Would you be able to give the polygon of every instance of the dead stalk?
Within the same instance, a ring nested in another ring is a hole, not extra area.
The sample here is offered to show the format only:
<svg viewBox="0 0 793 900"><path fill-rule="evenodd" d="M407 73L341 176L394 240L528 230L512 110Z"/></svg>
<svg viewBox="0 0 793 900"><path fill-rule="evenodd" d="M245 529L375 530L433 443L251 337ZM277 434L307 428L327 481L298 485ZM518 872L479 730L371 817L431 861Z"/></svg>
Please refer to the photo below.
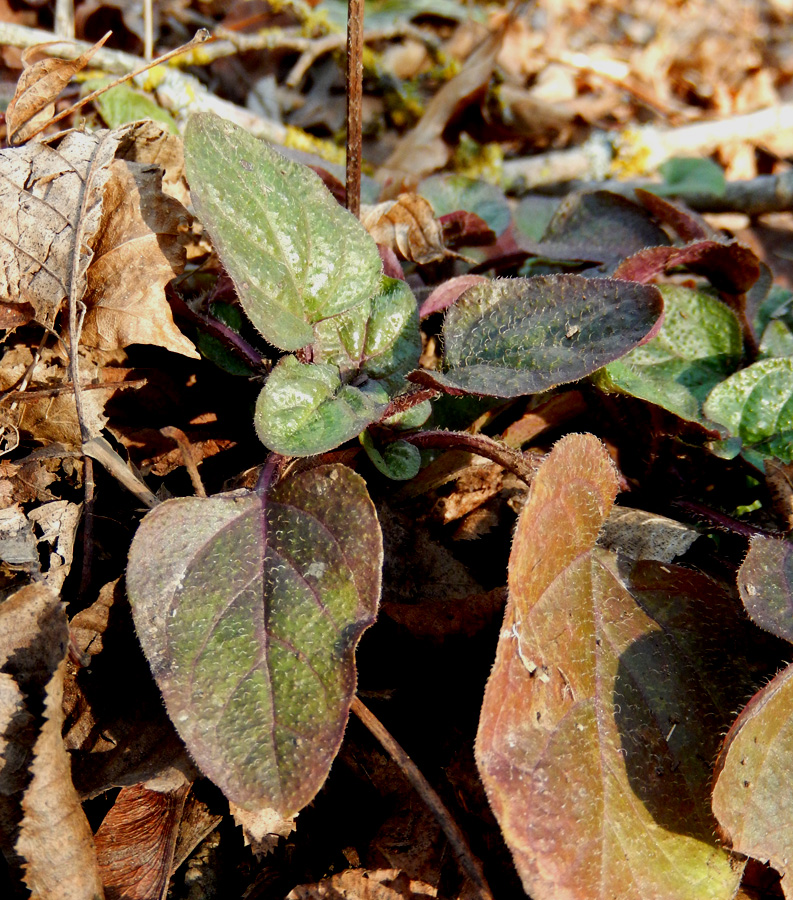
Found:
<svg viewBox="0 0 793 900"><path fill-rule="evenodd" d="M346 207L357 218L360 214L361 163L362 151L362 127L363 33L364 5L363 0L348 0L347 41L347 103L346 180Z"/></svg>
<svg viewBox="0 0 793 900"><path fill-rule="evenodd" d="M462 870L478 890L479 900L492 900L492 894L483 872L480 861L474 856L460 828L454 820L438 794L427 781L416 765L385 727L357 696L352 703L351 710L380 743L405 776L435 817L447 838Z"/></svg>

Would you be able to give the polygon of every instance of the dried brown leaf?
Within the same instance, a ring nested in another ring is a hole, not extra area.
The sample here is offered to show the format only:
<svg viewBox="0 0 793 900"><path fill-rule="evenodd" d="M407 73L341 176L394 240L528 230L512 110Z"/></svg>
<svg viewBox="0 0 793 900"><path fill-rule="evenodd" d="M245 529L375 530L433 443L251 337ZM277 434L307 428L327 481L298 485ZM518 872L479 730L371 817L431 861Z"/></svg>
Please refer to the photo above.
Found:
<svg viewBox="0 0 793 900"><path fill-rule="evenodd" d="M42 59L25 69L18 82L14 96L8 106L6 117L9 143L17 145L23 143L54 114L54 101L77 72L81 71L109 37L109 33L75 60ZM22 57L25 64L31 53L43 50L50 44L41 44L28 50Z"/></svg>
<svg viewBox="0 0 793 900"><path fill-rule="evenodd" d="M427 900L438 896L436 888L411 877L397 869L350 869L311 885L301 885L293 889L287 896L286 900Z"/></svg>
<svg viewBox="0 0 793 900"><path fill-rule="evenodd" d="M377 243L390 247L402 258L422 265L439 261L452 254L444 245L441 224L435 219L432 208L427 200L415 193L402 193L394 200L385 201L374 206L364 206L361 211L361 222Z"/></svg>
<svg viewBox="0 0 793 900"><path fill-rule="evenodd" d="M66 682L64 707L66 718L64 737L67 748L72 751L74 783L82 797L93 797L114 786L129 786L157 777L168 765L178 768L192 781L197 775L163 708L160 696L134 634L129 607L118 581L103 587L96 602L75 616L71 622L72 636L77 652L90 658L90 666L77 670L71 665Z"/></svg>
<svg viewBox="0 0 793 900"><path fill-rule="evenodd" d="M280 839L288 837L296 827L295 817L284 818L275 809L265 808L251 811L238 806L232 802L230 806L230 811L237 825L242 828L244 841L246 846L251 846L253 851L257 856L266 855L274 851Z"/></svg>
<svg viewBox="0 0 793 900"><path fill-rule="evenodd" d="M0 828L7 860L24 868L23 881L37 900L82 900L103 897L90 829L71 779L69 758L61 738L63 685L68 641L68 623L57 594L41 584L33 584L17 592L0 606L0 658L3 736L0 740Z"/></svg>
<svg viewBox="0 0 793 900"><path fill-rule="evenodd" d="M190 785L183 778L181 783L167 790L156 790L144 783L122 789L95 836L96 851L107 900L161 900L166 893L172 868L182 812Z"/></svg>
<svg viewBox="0 0 793 900"><path fill-rule="evenodd" d="M164 194L161 187L162 172L157 165L116 160L111 164L105 189L102 219L93 244L94 258L87 274L87 289L84 299L87 311L81 339L85 345L110 350L136 343L154 344L197 359L198 354L193 345L176 327L164 293L165 285L184 269L184 250L179 229L187 225L187 212L180 203Z"/></svg>
<svg viewBox="0 0 793 900"><path fill-rule="evenodd" d="M94 133L71 131L55 146L45 142L0 151L0 302L29 304L34 309L36 322L51 328L61 305L72 291L78 301L84 292L85 273L93 255L89 245L100 223L103 189L117 145L127 127ZM75 253L79 254L77 265L73 266Z"/></svg>
<svg viewBox="0 0 793 900"><path fill-rule="evenodd" d="M445 165L451 154L451 147L441 138L444 130L454 115L484 93L490 80L495 62L502 45L503 30L499 30L485 39L466 61L461 71L438 91L427 106L425 113L415 128L401 139L378 173L379 180L397 189L388 195L392 197L401 189L402 185L415 186L423 176Z"/></svg>
<svg viewBox="0 0 793 900"><path fill-rule="evenodd" d="M30 393L16 399L16 410L8 410L17 429L45 445L54 443L70 449L81 447L82 440L69 373L63 361L53 349L45 348L35 369L36 384L31 385ZM22 345L11 348L0 360L0 391L12 386L25 374L33 359L30 349ZM92 434L98 433L108 421L103 412L105 404L113 394L113 389L83 391L83 410L85 423ZM35 393L36 387L61 388L53 395Z"/></svg>

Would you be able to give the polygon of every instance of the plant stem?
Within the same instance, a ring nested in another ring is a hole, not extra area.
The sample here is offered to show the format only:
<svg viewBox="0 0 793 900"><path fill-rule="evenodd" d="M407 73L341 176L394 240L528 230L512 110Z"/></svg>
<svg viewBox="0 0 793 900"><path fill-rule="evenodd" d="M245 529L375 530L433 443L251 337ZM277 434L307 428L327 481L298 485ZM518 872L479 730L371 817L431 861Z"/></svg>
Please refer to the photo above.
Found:
<svg viewBox="0 0 793 900"><path fill-rule="evenodd" d="M362 95L363 65L362 61L364 30L364 0L348 0L347 39L347 101L346 180L346 208L358 218L360 214L361 163L362 149Z"/></svg>
<svg viewBox="0 0 793 900"><path fill-rule="evenodd" d="M447 838L462 870L477 888L480 900L492 900L492 894L483 872L481 864L473 854L460 828L454 820L438 794L431 786L413 761L385 727L360 699L356 697L352 701L351 710L380 743L408 780L435 817Z"/></svg>
<svg viewBox="0 0 793 900"><path fill-rule="evenodd" d="M531 484L539 463L528 459L524 454L482 434L475 435L463 432L435 430L406 435L400 434L397 438L422 448L458 449L467 451L492 460L517 476L527 484Z"/></svg>

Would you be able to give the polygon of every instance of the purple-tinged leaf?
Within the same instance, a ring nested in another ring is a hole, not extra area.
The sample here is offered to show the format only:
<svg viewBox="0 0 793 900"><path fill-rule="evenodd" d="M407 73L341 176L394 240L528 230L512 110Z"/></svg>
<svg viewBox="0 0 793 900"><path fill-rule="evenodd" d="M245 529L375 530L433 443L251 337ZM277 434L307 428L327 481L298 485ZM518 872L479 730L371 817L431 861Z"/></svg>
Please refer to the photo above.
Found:
<svg viewBox="0 0 793 900"><path fill-rule="evenodd" d="M760 536L752 538L749 552L738 573L738 584L742 601L751 618L762 628L784 639L793 643L793 546L789 542Z"/></svg>
<svg viewBox="0 0 793 900"><path fill-rule="evenodd" d="M575 274L498 280L471 286L447 312L443 328L446 373L413 373L410 379L437 386L442 390L505 397L537 393L587 376L652 337L659 325L663 307L661 295L655 287L603 279L589 279Z"/></svg>
<svg viewBox="0 0 793 900"><path fill-rule="evenodd" d="M250 810L270 806L286 817L303 808L320 789L340 744L355 689L354 651L363 630L374 621L380 590L382 540L376 514L361 477L339 464L306 470L278 484L266 498L247 492L167 501L145 516L130 549L127 583L138 635L172 720L198 766L235 804Z"/></svg>
<svg viewBox="0 0 793 900"><path fill-rule="evenodd" d="M737 242L721 242L710 240L701 240L681 248L669 247L655 247L643 249L621 263L613 273L612 278L645 283L673 268L684 267L695 273L707 277L714 286L729 293L744 293L750 289L760 275L759 260L751 249Z"/></svg>
<svg viewBox="0 0 793 900"><path fill-rule="evenodd" d="M678 202L659 196L655 193L638 187L635 192L637 197L644 207L654 215L656 219L672 228L683 242L690 242L716 238L720 234L699 215Z"/></svg>
<svg viewBox="0 0 793 900"><path fill-rule="evenodd" d="M535 242L516 234L518 246L531 255L551 259L614 264L645 247L669 245L669 239L664 231L656 225L646 210L627 198L605 191L574 193L562 202L547 227L541 241Z"/></svg>
<svg viewBox="0 0 793 900"><path fill-rule="evenodd" d="M465 290L477 284L487 283L488 279L482 275L470 275L457 276L443 282L434 289L424 301L419 310L419 315L422 320L432 314L443 311L455 303Z"/></svg>
<svg viewBox="0 0 793 900"><path fill-rule="evenodd" d="M641 563L627 576L619 571L614 556L594 546L618 490L617 475L604 447L590 435L568 435L557 444L535 477L517 527L509 568L509 599L494 667L487 685L475 753L488 796L528 894L536 900L732 900L742 870L716 842L709 804L710 761L738 696L746 690L747 676L723 647L731 641L740 646L750 625L713 582L692 571L653 562Z"/></svg>

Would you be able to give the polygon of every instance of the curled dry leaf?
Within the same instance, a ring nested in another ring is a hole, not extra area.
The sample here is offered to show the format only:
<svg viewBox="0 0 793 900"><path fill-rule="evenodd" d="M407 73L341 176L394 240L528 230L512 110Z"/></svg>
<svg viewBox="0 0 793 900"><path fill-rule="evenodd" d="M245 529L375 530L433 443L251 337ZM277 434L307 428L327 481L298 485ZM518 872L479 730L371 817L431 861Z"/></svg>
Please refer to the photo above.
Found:
<svg viewBox="0 0 793 900"><path fill-rule="evenodd" d="M432 208L427 200L415 193L402 193L394 200L385 201L374 206L364 206L361 211L361 222L377 243L390 247L402 258L422 265L442 260L447 256L455 256L444 246L442 225L434 216Z"/></svg>
<svg viewBox="0 0 793 900"><path fill-rule="evenodd" d="M111 132L69 132L56 147L46 142L0 150L0 302L29 304L33 308L35 320L46 327L52 327L61 305L71 292L80 300L85 289L85 274L93 254L89 246L100 223L103 189L119 141L126 129L122 127ZM72 265L75 253L79 254L78 265Z"/></svg>
<svg viewBox="0 0 793 900"><path fill-rule="evenodd" d="M43 58L24 70L18 82L14 96L8 106L6 116L9 143L15 145L22 144L54 114L54 101L75 74L84 68L96 52L110 36L109 32L84 54L73 60ZM27 63L30 54L46 48L48 43L30 48L23 56L23 63Z"/></svg>
<svg viewBox="0 0 793 900"><path fill-rule="evenodd" d="M4 852L11 868L22 867L24 884L38 900L83 900L103 897L91 832L71 779L69 758L61 736L63 686L68 640L68 623L58 596L45 586L36 583L18 591L0 606L0 713L3 735L0 739L0 833Z"/></svg>
<svg viewBox="0 0 793 900"><path fill-rule="evenodd" d="M187 212L179 202L164 194L161 187L162 175L158 165L113 160L105 187L102 219L93 244L94 259L87 273L87 288L84 300L87 311L81 339L85 345L110 350L136 343L154 344L196 359L199 355L192 344L176 327L164 293L165 285L184 269L185 253L179 228L187 224Z"/></svg>
<svg viewBox="0 0 793 900"><path fill-rule="evenodd" d="M122 789L95 836L96 851L107 900L161 900L166 893L172 868L182 812L190 785L183 778L181 783L164 790L156 790L144 783Z"/></svg>
<svg viewBox="0 0 793 900"><path fill-rule="evenodd" d="M295 829L295 817L283 817L273 808L263 808L251 811L230 802L230 811L237 825L242 828L245 845L250 846L256 855L266 855L274 851L280 839L288 837Z"/></svg>

